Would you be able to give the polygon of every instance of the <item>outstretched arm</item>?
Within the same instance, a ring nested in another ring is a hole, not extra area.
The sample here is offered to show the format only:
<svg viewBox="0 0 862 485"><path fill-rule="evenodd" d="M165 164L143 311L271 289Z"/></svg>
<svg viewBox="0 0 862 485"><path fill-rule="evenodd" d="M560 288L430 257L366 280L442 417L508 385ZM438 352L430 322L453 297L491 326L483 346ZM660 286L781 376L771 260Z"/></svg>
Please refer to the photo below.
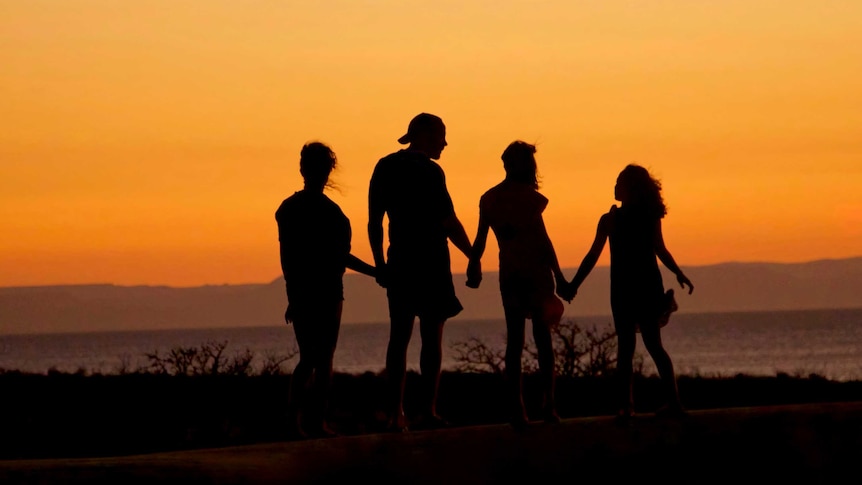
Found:
<svg viewBox="0 0 862 485"><path fill-rule="evenodd" d="M347 268L372 277L376 277L376 271L375 267L363 261L357 257L352 254L348 254L346 265Z"/></svg>
<svg viewBox="0 0 862 485"><path fill-rule="evenodd" d="M562 272L554 247L542 218L540 220L541 230L546 242L547 253L546 256L555 278L555 283L557 291L557 294L568 302L571 302L573 295L569 296L567 290L568 284L566 279Z"/></svg>
<svg viewBox="0 0 862 485"><path fill-rule="evenodd" d="M471 257L472 247L466 232L462 224L453 211L444 221L444 225L448 237L452 242L465 256L469 258Z"/></svg>
<svg viewBox="0 0 862 485"><path fill-rule="evenodd" d="M379 285L385 288L387 284L385 271L386 265L383 246L383 221L385 210L382 202L378 194L379 190L375 188L375 180L373 176L369 192L369 221L367 226L370 245L376 269L375 274L376 280Z"/></svg>
<svg viewBox="0 0 862 485"><path fill-rule="evenodd" d="M577 292L577 290L595 266L596 263L603 250L607 240L608 234L608 215L603 215L598 224L595 237L591 247L579 266L578 270L571 283L570 293L574 296Z"/></svg>
<svg viewBox="0 0 862 485"><path fill-rule="evenodd" d="M678 282L683 290L688 285L688 292L690 295L693 291L693 286L691 282L684 274L667 248L663 239L661 224L661 219L657 223L655 243L655 251L658 258L666 267L676 275Z"/></svg>
<svg viewBox="0 0 862 485"><path fill-rule="evenodd" d="M467 269L467 280L466 285L471 288L478 288L481 282L482 277L481 264L481 259L485 251L489 229L489 224L480 210L479 222L476 237L473 243Z"/></svg>
<svg viewBox="0 0 862 485"><path fill-rule="evenodd" d="M368 230L369 240L373 257L375 266L379 267L385 264L385 260L383 248L383 213L370 212L369 217Z"/></svg>

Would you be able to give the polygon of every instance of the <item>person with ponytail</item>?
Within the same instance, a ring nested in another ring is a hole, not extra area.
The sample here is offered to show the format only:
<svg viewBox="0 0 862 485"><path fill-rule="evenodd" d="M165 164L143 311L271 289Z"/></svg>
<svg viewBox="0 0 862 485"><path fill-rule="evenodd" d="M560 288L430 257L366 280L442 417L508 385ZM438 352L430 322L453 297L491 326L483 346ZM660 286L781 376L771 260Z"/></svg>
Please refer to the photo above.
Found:
<svg viewBox="0 0 862 485"><path fill-rule="evenodd" d="M326 415L333 370L333 360L341 322L343 298L343 277L346 268L374 277L376 273L375 268L351 254L351 223L337 204L324 194L324 188L334 187L329 175L337 166L336 155L329 146L320 142L312 142L304 145L300 154L300 173L304 181L304 187L283 201L275 213L278 229L281 265L286 287L288 305L285 315L286 324L292 323L299 351L299 361L291 377L288 407L288 425L291 435L298 438L331 436L336 434L327 423Z"/></svg>

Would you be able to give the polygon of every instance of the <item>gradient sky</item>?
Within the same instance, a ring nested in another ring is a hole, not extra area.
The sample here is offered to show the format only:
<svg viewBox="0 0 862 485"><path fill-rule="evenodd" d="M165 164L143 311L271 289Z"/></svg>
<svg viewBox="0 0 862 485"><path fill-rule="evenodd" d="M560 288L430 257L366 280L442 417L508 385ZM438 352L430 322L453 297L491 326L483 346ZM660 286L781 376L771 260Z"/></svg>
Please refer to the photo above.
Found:
<svg viewBox="0 0 862 485"><path fill-rule="evenodd" d="M449 145L441 158L456 210L471 237L475 236L479 196L504 177L500 153L515 138L537 143L543 193L551 200L545 219L563 267L576 267L591 243L599 216L612 205L614 178L628 162L642 163L662 180L669 213L664 223L666 242L683 266L733 261L791 262L862 255L862 1L706 1L302 1L151 0L147 2L0 0L0 286L88 283L180 285L268 282L280 274L274 212L281 200L301 188L297 157L303 143L317 139L333 146L341 165L334 177L341 190L329 193L352 221L354 254L370 261L366 229L368 179L378 158L401 147L396 142L412 116L424 110L440 115L447 124ZM491 238L483 267L496 269L496 246ZM452 270L462 273L467 261L455 255Z"/></svg>

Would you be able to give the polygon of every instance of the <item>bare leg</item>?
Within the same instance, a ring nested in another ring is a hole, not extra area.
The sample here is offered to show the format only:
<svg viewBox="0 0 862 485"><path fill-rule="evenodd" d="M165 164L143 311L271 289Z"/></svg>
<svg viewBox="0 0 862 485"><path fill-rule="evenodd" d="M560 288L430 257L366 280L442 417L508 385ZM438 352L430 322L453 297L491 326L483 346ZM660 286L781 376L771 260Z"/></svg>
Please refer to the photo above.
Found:
<svg viewBox="0 0 862 485"><path fill-rule="evenodd" d="M420 368L426 394L426 406L424 412L429 419L441 421L437 413L436 406L439 388L442 360L442 339L445 320L420 318L421 349L420 354Z"/></svg>
<svg viewBox="0 0 862 485"><path fill-rule="evenodd" d="M539 370L542 379L543 391L543 417L546 422L555 423L560 421L555 404L555 362L553 345L549 323L534 318L532 323L534 340L536 344L538 355Z"/></svg>
<svg viewBox="0 0 862 485"><path fill-rule="evenodd" d="M315 426L314 432L327 436L335 435L327 423L329 398L332 382L334 353L336 349L342 310L342 303L340 302L333 309L332 314L322 318L316 331L318 339L314 356L314 379L312 383L314 392Z"/></svg>
<svg viewBox="0 0 862 485"><path fill-rule="evenodd" d="M406 429L406 419L403 404L406 375L406 366L407 352L412 333L414 316L410 315L396 315L392 314L390 325L390 337L387 349L386 365L389 387L390 421L389 425L392 429L402 431Z"/></svg>
<svg viewBox="0 0 862 485"><path fill-rule="evenodd" d="M634 410L632 390L633 380L633 362L636 345L636 333L634 323L630 321L624 321L620 322L615 320L615 326L618 340L617 357L617 372L619 408L618 415L622 417L628 417L632 415Z"/></svg>
<svg viewBox="0 0 862 485"><path fill-rule="evenodd" d="M515 428L520 428L526 425L528 421L523 399L523 389L521 359L525 343L525 317L506 310L507 341L506 346L505 363L508 397L511 408L510 422Z"/></svg>
<svg viewBox="0 0 862 485"><path fill-rule="evenodd" d="M297 437L302 438L307 437L302 425L303 417L303 412L307 406L307 400L308 388L314 372L313 361L314 348L309 340L308 330L309 324L314 324L300 319L299 323L294 322L295 337L300 351L300 359L291 376L287 409L289 432Z"/></svg>
<svg viewBox="0 0 862 485"><path fill-rule="evenodd" d="M657 322L652 322L651 324L641 325L641 335L645 346L655 364L661 379L667 401L667 412L674 414L681 414L683 410L680 399L674 370L671 358L662 345L660 331Z"/></svg>

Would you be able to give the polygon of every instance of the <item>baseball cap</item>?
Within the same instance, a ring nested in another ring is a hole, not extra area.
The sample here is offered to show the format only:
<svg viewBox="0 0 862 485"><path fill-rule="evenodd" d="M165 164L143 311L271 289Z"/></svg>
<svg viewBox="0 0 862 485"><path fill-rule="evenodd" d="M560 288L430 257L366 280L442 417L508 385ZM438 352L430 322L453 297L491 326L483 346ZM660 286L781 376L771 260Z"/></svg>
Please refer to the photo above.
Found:
<svg viewBox="0 0 862 485"><path fill-rule="evenodd" d="M444 125L442 119L435 115L427 113L420 113L413 118L409 123L407 133L398 139L399 144L407 144L411 142L414 135L443 127Z"/></svg>

